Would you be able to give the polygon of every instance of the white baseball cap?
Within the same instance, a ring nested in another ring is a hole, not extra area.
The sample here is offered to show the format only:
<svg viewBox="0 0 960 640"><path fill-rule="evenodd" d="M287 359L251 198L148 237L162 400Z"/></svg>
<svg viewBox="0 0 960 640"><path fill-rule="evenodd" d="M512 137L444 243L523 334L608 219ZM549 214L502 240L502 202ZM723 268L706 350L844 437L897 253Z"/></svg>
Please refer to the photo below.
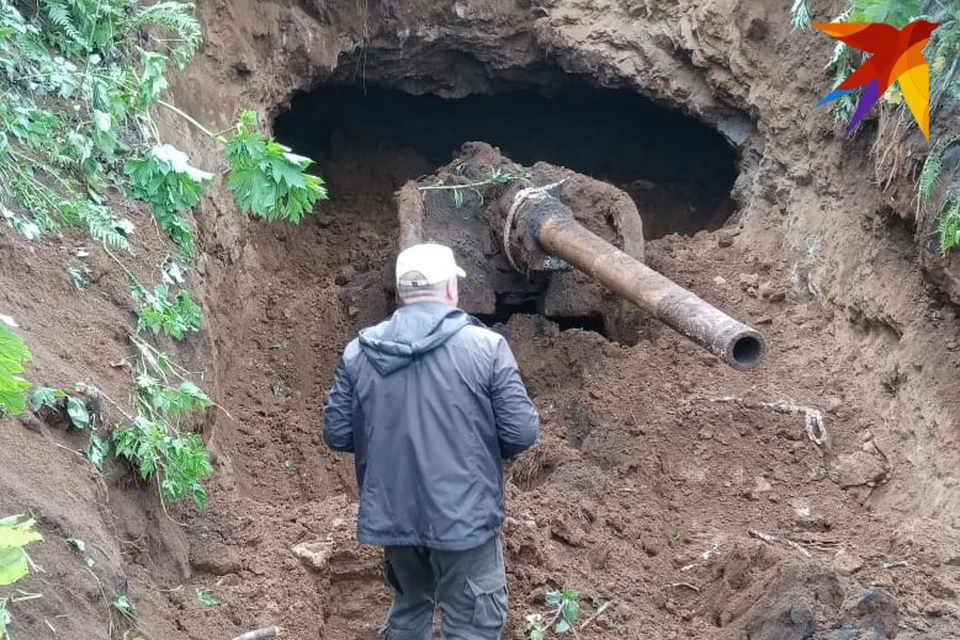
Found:
<svg viewBox="0 0 960 640"><path fill-rule="evenodd" d="M411 272L418 272L424 276L424 280L419 280L418 284L428 285L443 282L458 276L465 277L465 273L456 263L453 252L450 248L443 245L432 243L412 245L400 253L396 262L396 278L397 284L404 274Z"/></svg>

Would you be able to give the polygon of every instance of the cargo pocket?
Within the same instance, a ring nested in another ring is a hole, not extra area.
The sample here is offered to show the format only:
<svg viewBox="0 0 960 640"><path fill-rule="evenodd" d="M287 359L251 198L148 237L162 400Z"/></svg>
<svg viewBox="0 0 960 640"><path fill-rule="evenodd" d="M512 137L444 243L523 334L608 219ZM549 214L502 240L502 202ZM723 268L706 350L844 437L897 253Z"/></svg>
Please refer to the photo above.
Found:
<svg viewBox="0 0 960 640"><path fill-rule="evenodd" d="M498 629L504 626L507 618L508 606L508 597L506 583L500 580L489 582L475 581L467 577L465 587L465 593L473 601L472 620L473 625L480 628Z"/></svg>

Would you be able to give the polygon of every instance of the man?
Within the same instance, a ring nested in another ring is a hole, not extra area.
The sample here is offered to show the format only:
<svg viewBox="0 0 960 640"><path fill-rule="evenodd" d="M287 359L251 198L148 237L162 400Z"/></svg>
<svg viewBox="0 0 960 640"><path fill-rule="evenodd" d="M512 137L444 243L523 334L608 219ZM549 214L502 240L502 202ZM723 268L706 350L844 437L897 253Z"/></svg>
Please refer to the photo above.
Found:
<svg viewBox="0 0 960 640"><path fill-rule="evenodd" d="M358 541L362 544L385 546L385 577L394 591L394 600L380 635L388 640L430 640L434 609L440 607L444 640L497 640L506 622L508 599L500 532L504 516L504 486L502 460L530 448L538 435L539 417L522 382L514 356L504 338L458 308L458 277L466 277L449 248L438 244L419 244L402 251L396 262L396 284L400 307L389 319L365 329L348 344L336 366L335 377L324 412L323 438L331 450L354 453L359 495Z"/></svg>

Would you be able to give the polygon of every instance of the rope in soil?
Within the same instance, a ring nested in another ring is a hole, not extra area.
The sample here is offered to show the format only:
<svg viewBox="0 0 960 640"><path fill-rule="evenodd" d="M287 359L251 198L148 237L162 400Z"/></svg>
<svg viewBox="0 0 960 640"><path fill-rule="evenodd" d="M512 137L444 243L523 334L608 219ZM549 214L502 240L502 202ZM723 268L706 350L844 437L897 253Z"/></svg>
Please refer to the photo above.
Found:
<svg viewBox="0 0 960 640"><path fill-rule="evenodd" d="M509 238L511 229L515 218L520 206L528 200L532 200L541 201L549 195L547 191L565 182L567 178L556 182L538 187L530 187L521 189L515 193L512 204L508 212L505 222L503 232L503 247L507 257L511 265L516 271L520 271L515 262L511 252Z"/></svg>

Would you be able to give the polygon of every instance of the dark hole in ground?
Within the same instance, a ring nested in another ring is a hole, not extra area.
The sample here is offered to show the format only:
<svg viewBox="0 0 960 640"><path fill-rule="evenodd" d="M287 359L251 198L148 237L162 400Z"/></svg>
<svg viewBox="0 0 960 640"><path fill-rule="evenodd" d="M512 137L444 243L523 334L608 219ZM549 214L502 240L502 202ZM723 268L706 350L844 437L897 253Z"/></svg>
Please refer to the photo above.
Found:
<svg viewBox="0 0 960 640"><path fill-rule="evenodd" d="M642 216L647 240L674 232L685 234L718 229L734 211L730 193L736 174L737 153L716 130L697 120L655 104L632 91L588 88L565 89L550 98L533 91L513 91L453 100L430 96L416 96L393 90L326 86L294 97L290 109L275 118L275 135L279 141L318 161L318 172L328 183L333 199L339 191L363 190L358 174L371 177L369 189L395 190L406 179L417 177L449 162L464 142L483 141L499 147L510 158L528 167L541 159L616 184L634 199ZM383 156L409 158L399 166L391 166L385 180L377 180L379 166L370 166ZM342 150L345 145L367 149L367 167L358 162L355 148L349 172Z"/></svg>
<svg viewBox="0 0 960 640"><path fill-rule="evenodd" d="M474 314L476 318L489 327L493 327L498 324L506 324L512 316L516 314L543 315L541 310L542 302L538 298L533 297L520 301L509 300L501 294L497 300L494 314ZM561 331L572 329L579 329L594 332L606 338L607 333L603 317L598 314L587 316L544 316L548 321L556 323Z"/></svg>

